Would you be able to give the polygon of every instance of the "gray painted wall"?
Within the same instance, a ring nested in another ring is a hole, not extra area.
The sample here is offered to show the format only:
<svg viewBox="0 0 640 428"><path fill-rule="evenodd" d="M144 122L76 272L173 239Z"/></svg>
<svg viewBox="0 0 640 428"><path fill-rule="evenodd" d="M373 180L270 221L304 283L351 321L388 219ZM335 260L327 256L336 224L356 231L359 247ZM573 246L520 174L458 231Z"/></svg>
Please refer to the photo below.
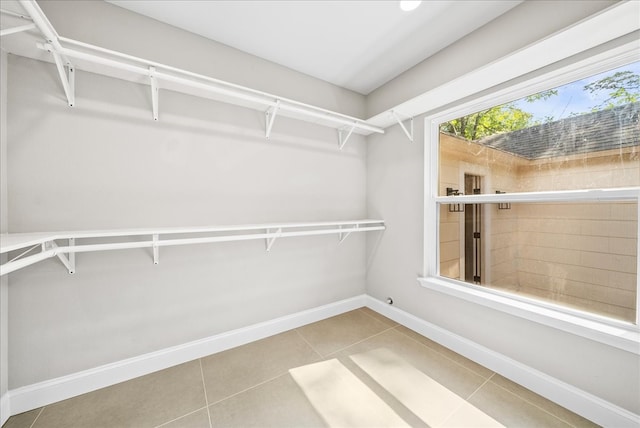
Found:
<svg viewBox="0 0 640 428"><path fill-rule="evenodd" d="M382 301L392 295L395 306L418 317L477 343L638 414L640 409L640 356L544 326L423 288L417 283L417 278L423 275L424 247L424 116L415 118L415 143L409 143L398 125L388 128L385 135L373 135L367 138L367 204L369 217L384 218L387 228L381 238L367 240L367 294ZM481 51L486 52L485 59L501 56L486 48L493 45L487 39L491 34L497 45L528 41L529 31L509 34L517 41L504 41L499 22L478 30L482 37L470 37L461 44L439 53L442 62L430 59L429 76L446 76L450 72L454 55L471 57ZM431 85L428 76L416 76L424 63L377 91L384 103L379 104L371 97L369 107L376 109L399 100L397 94L415 94L419 85ZM535 7L537 12L527 17L528 22L545 23L555 20L554 13L558 11L566 17L570 4L563 2L559 10L549 2L528 2L513 10L517 17L522 6L528 11ZM596 3L568 2L577 5L573 15L578 17ZM525 28L535 35L538 30L521 22L521 29ZM607 45L630 41L628 36Z"/></svg>
<svg viewBox="0 0 640 428"><path fill-rule="evenodd" d="M76 80L76 107L68 108L53 64L9 56L8 171L9 231L14 232L54 230L181 226L351 219L366 218L366 148L363 137L355 137L342 152L337 149L337 133L332 129L278 117L270 141L264 138L264 113L165 91L161 92L161 122L151 121L147 87L79 71ZM160 264L154 267L149 251L137 250L77 255L77 274L69 275L59 261L52 259L9 276L9 351L10 389L175 345L362 294L365 286L365 236L353 235L338 247L338 236L292 238L277 241L269 254L261 241L253 241L160 249Z"/></svg>
<svg viewBox="0 0 640 428"><path fill-rule="evenodd" d="M264 113L165 91L160 91L160 122L152 122L149 87L77 71L75 108L68 108L55 68L50 64L9 56L8 124L8 184L8 231L15 232L52 230L157 227L353 219L366 217L366 150L363 137L354 135L343 152L338 151L336 130L280 117L275 122L270 140L264 140ZM277 241L269 254L264 251L264 242L254 241L161 249L159 266L154 266L149 251L141 250L77 255L77 274L69 275L58 261L52 259L9 276L9 353L10 389L164 348L361 294L365 285L365 236L353 235L338 247L337 236L295 238ZM39 3L61 35L362 117L363 96L103 2L56 1Z"/></svg>

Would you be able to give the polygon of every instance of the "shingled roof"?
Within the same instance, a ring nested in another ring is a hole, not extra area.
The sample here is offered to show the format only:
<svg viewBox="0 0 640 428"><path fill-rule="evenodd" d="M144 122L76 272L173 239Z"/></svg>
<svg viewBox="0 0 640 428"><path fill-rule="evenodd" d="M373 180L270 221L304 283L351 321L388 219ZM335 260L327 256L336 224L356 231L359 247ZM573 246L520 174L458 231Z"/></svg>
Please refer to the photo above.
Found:
<svg viewBox="0 0 640 428"><path fill-rule="evenodd" d="M640 125L639 121L640 107L640 102L636 102L609 109L567 118L507 133L492 135L473 142L519 156L530 160L563 156L636 146L640 145Z"/></svg>

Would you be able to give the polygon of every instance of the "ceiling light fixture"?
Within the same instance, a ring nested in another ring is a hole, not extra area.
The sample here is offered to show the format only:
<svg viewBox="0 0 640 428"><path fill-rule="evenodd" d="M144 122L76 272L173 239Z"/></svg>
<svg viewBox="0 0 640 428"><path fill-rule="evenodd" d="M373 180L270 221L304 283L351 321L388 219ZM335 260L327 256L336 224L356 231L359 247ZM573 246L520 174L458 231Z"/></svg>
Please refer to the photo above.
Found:
<svg viewBox="0 0 640 428"><path fill-rule="evenodd" d="M402 0L399 2L401 10L406 11L411 11L419 7L422 2L422 0Z"/></svg>

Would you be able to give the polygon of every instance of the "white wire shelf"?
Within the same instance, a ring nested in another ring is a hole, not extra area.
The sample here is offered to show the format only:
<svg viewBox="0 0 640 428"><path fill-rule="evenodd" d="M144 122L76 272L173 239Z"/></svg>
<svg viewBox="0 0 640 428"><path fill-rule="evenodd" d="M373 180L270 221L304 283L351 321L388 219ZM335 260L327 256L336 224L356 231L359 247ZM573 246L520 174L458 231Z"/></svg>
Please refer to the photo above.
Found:
<svg viewBox="0 0 640 428"><path fill-rule="evenodd" d="M150 118L156 121L160 120L161 90L169 90L203 98L211 99L265 112L265 138L269 139L276 117L280 115L338 129L338 147L342 149L353 133L368 135L372 133L384 133L383 129L361 119L273 94L239 85L145 59L59 36L45 14L34 0L19 0L18 4L28 16L3 9L1 14L12 16L17 20L25 18L31 21L25 25L16 24L3 31L13 35L3 40L3 48L18 55L51 61L55 63L69 107L76 105L75 88L75 70L81 70L142 84L148 85L151 104Z"/></svg>
<svg viewBox="0 0 640 428"><path fill-rule="evenodd" d="M5 275L49 258L58 257L70 273L75 273L75 253L90 252L144 248L153 248L153 263L159 264L159 247L251 240L265 240L265 251L270 251L276 240L283 238L337 234L341 244L351 233L356 233L385 230L384 220L365 219L344 221L303 223L278 223L178 228L130 229L83 231L4 234L0 235L0 255L15 251L23 251L18 255L0 266L0 276ZM130 238L146 236L147 240L126 240L122 242L94 243L103 238ZM89 240L91 243L82 243L75 240ZM38 250L36 254L26 255Z"/></svg>

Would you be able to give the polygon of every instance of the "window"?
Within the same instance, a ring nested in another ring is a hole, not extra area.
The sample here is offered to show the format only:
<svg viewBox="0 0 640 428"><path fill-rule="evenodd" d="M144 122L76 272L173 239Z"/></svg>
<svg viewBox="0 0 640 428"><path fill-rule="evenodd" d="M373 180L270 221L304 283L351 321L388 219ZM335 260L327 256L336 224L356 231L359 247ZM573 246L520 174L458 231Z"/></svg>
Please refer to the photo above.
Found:
<svg viewBox="0 0 640 428"><path fill-rule="evenodd" d="M436 246L426 244L428 278L422 283L442 290L448 288L480 298L498 298L507 304L525 304L529 310L542 310L638 331L638 203L640 190L640 62L635 62L597 73L575 70L580 78L564 85L534 93L519 89L520 99L497 105L488 98L427 118L428 165L425 227Z"/></svg>

